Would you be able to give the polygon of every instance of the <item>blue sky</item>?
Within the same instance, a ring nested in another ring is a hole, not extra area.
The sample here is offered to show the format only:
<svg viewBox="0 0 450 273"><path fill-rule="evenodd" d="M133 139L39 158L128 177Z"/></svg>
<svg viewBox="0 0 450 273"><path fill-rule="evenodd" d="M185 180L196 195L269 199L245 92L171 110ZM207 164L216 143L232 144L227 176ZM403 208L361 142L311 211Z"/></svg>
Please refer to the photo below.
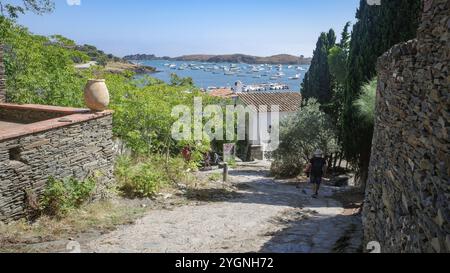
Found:
<svg viewBox="0 0 450 273"><path fill-rule="evenodd" d="M360 0L56 0L56 11L52 14L43 16L29 15L22 16L18 21L33 32L41 35L61 34L75 40L76 42L92 44L107 52L122 56L127 54L142 53L173 56L188 54L225 54L240 53L264 56L282 53L311 56L320 32L327 31L331 26L339 35L346 21L353 21ZM69 5L68 2L77 2L81 5Z"/></svg>

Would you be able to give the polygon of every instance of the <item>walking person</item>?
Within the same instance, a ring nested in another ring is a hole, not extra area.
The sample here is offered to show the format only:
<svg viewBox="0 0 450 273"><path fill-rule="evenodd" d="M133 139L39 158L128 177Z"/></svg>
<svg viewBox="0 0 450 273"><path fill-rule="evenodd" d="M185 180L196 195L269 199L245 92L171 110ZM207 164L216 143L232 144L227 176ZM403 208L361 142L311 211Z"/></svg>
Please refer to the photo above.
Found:
<svg viewBox="0 0 450 273"><path fill-rule="evenodd" d="M326 175L327 167L328 167L322 151L321 150L317 150L314 154L314 156L310 161L308 168L310 171L310 182L313 186L313 190L314 194L312 196L313 198L317 198L319 194L319 192L323 177Z"/></svg>
<svg viewBox="0 0 450 273"><path fill-rule="evenodd" d="M205 170L212 170L211 163L211 156L210 151L209 151L205 153L204 158Z"/></svg>
<svg viewBox="0 0 450 273"><path fill-rule="evenodd" d="M190 146L185 146L182 151L182 155L184 159L186 162L190 162L191 160L191 150Z"/></svg>

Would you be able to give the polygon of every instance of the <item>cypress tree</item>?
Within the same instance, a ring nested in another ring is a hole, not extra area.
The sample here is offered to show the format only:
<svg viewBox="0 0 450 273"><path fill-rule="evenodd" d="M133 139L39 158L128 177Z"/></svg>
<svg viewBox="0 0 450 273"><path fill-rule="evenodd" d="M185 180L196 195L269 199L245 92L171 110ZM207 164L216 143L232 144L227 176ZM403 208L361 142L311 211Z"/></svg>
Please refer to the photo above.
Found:
<svg viewBox="0 0 450 273"><path fill-rule="evenodd" d="M396 44L416 37L421 12L422 0L382 0L380 5L368 5L366 0L360 0L360 6L356 13L357 22L353 28L348 61L348 72L344 94L343 127L343 147L345 151L347 159L359 166L360 177L363 187L367 178L368 168L371 150L373 131L373 127L368 128L355 114L354 102L359 98L361 91L361 87L376 76L376 63L378 58L391 47Z"/></svg>
<svg viewBox="0 0 450 273"><path fill-rule="evenodd" d="M305 99L315 98L322 104L329 103L332 98L333 91L332 82L332 78L330 74L328 63L328 51L336 44L336 36L334 30L330 29L328 33L323 32L318 39L309 70L306 74L302 86L302 94Z"/></svg>

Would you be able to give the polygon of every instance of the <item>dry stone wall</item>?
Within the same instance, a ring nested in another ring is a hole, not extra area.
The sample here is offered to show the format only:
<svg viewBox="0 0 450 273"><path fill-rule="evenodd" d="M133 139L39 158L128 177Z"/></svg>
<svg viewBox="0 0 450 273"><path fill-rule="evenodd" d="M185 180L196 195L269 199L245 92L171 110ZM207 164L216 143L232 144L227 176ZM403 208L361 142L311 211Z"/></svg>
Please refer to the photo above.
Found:
<svg viewBox="0 0 450 273"><path fill-rule="evenodd" d="M22 218L28 216L31 208L28 203L29 197L39 198L49 177L60 178L74 177L82 180L95 173L99 173L101 177L98 185L97 194L103 194L106 188L113 183L113 175L114 157L112 135L112 116L108 115L87 121L47 131L7 140L0 141L0 221L8 221Z"/></svg>
<svg viewBox="0 0 450 273"><path fill-rule="evenodd" d="M449 223L450 177L449 135L450 127L450 97L449 93L450 41L449 37L450 21L450 0L424 0L424 12L417 39L394 47L380 58L378 69L378 81L377 116L367 192L363 218L365 229L365 238L367 242L376 241L380 243L382 252L450 252L450 227Z"/></svg>

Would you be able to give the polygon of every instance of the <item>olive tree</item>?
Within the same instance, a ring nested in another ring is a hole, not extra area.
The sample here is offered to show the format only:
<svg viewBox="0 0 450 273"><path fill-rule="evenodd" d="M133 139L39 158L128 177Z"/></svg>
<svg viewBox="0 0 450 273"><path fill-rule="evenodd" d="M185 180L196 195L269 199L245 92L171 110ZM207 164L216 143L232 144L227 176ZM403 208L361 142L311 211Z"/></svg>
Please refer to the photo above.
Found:
<svg viewBox="0 0 450 273"><path fill-rule="evenodd" d="M296 115L281 121L280 128L280 146L272 155L274 162L272 167L272 171L275 175L291 177L300 174L306 162L308 162L315 150L320 149L328 156L339 150L336 133L332 124L328 116L322 111L319 103L314 99L310 99L296 114Z"/></svg>

